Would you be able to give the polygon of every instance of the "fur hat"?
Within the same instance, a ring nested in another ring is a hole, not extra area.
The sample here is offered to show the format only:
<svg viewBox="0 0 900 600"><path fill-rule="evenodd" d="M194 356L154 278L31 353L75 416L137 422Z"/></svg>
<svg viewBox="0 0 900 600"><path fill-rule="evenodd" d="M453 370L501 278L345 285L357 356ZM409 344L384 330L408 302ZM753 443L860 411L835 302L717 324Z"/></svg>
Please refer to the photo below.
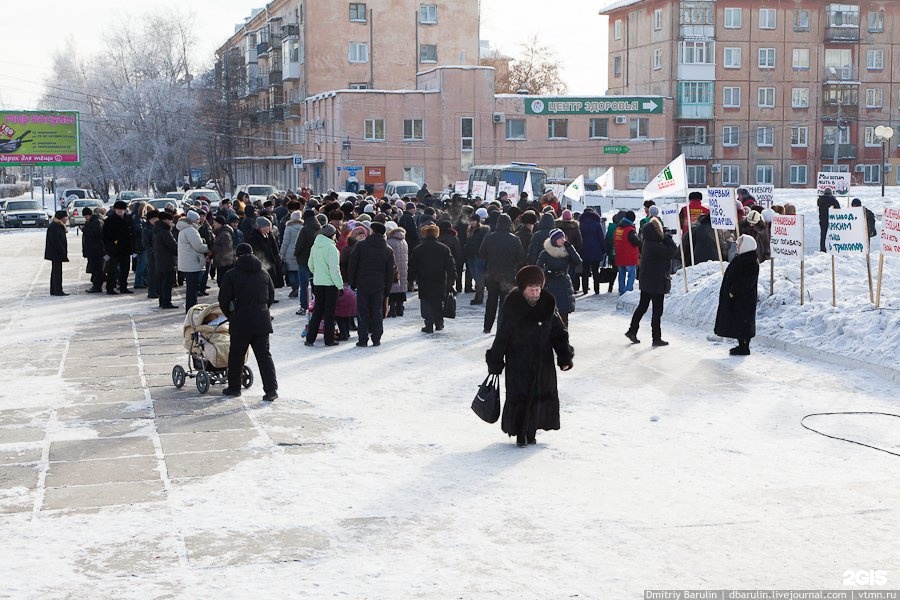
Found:
<svg viewBox="0 0 900 600"><path fill-rule="evenodd" d="M256 224L257 228L270 227L272 226L272 223L268 218L264 217L258 217L256 220Z"/></svg>
<svg viewBox="0 0 900 600"><path fill-rule="evenodd" d="M386 234L386 229L385 225L377 221L371 222L371 229L372 233L382 235Z"/></svg>
<svg viewBox="0 0 900 600"><path fill-rule="evenodd" d="M253 249L251 245L245 242L239 244L235 249L235 256L241 256L251 254L253 254Z"/></svg>
<svg viewBox="0 0 900 600"><path fill-rule="evenodd" d="M199 215L196 211L192 210L189 210L186 215L186 218L188 222L193 223L197 223L199 220Z"/></svg>
<svg viewBox="0 0 900 600"><path fill-rule="evenodd" d="M369 204L367 203L364 208L363 211L364 213L373 214L375 213L375 207L373 204Z"/></svg>
<svg viewBox="0 0 900 600"><path fill-rule="evenodd" d="M302 213L298 210L296 210L292 212L290 216L290 220L294 221L298 221L302 220Z"/></svg>
<svg viewBox="0 0 900 600"><path fill-rule="evenodd" d="M125 201L121 200L118 200L114 203L113 208L116 209L127 209L128 205Z"/></svg>
<svg viewBox="0 0 900 600"><path fill-rule="evenodd" d="M324 226L328 224L328 219L326 215L321 213L317 213L315 216L320 226L324 227Z"/></svg>
<svg viewBox="0 0 900 600"><path fill-rule="evenodd" d="M549 234L549 239L551 244L555 246L560 239L566 239L566 234L561 230L557 228L551 230Z"/></svg>
<svg viewBox="0 0 900 600"><path fill-rule="evenodd" d="M364 223L369 222L373 219L371 219L371 215L367 213L363 213L355 220L360 223Z"/></svg>
<svg viewBox="0 0 900 600"><path fill-rule="evenodd" d="M405 205L405 210L409 211L410 210L416 210L416 206L415 204L411 202L407 202Z"/></svg>
<svg viewBox="0 0 900 600"><path fill-rule="evenodd" d="M562 211L562 215L561 216L562 220L572 220L573 216L571 210L566 209Z"/></svg>
<svg viewBox="0 0 900 600"><path fill-rule="evenodd" d="M655 205L651 205L649 208L648 212L648 216L653 217L658 217L660 213L660 211L659 207Z"/></svg>
<svg viewBox="0 0 900 600"><path fill-rule="evenodd" d="M527 265L519 270L516 275L516 284L519 290L523 291L530 286L538 286L543 287L545 280L544 272L541 268L535 265Z"/></svg>
<svg viewBox="0 0 900 600"><path fill-rule="evenodd" d="M488 217L488 213L487 209L482 207L483 208L479 208L475 211L475 215L476 215L481 219L485 219Z"/></svg>
<svg viewBox="0 0 900 600"><path fill-rule="evenodd" d="M423 238L428 237L437 237L440 233L439 227L433 223L429 223L421 228L421 234Z"/></svg>
<svg viewBox="0 0 900 600"><path fill-rule="evenodd" d="M762 217L760 213L754 210L751 210L746 217L747 222L751 225L756 225L760 221Z"/></svg>
<svg viewBox="0 0 900 600"><path fill-rule="evenodd" d="M349 237L355 237L360 236L364 237L368 236L369 232L365 227L361 225L357 225L349 232Z"/></svg>
<svg viewBox="0 0 900 600"><path fill-rule="evenodd" d="M690 192L689 197L688 195L689 200L695 200L702 201L702 193L697 191L693 191L695 192Z"/></svg>
<svg viewBox="0 0 900 600"><path fill-rule="evenodd" d="M64 218L68 218L68 214L67 211L63 210L56 210L54 214L54 219L60 220Z"/></svg>
<svg viewBox="0 0 900 600"><path fill-rule="evenodd" d="M88 216L92 216L93 214L93 210L89 207L85 207L82 212L82 216L86 217Z"/></svg>
<svg viewBox="0 0 900 600"><path fill-rule="evenodd" d="M215 222L221 225L226 225L226 220L224 216L222 215L216 215L214 218L214 222Z"/></svg>
<svg viewBox="0 0 900 600"><path fill-rule="evenodd" d="M161 211L159 214L159 219L162 221L172 221L174 216L170 213L166 211Z"/></svg>

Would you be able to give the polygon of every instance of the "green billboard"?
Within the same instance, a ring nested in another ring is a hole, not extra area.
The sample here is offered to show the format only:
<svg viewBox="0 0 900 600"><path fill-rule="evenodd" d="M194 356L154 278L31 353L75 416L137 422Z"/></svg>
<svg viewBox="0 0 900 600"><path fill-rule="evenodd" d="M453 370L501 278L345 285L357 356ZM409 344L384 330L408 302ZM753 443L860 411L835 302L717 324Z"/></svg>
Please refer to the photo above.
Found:
<svg viewBox="0 0 900 600"><path fill-rule="evenodd" d="M635 97L613 96L605 97L524 97L525 107L525 114L540 115L573 114L598 115L648 114L661 114L663 110L663 98L659 96L639 96Z"/></svg>
<svg viewBox="0 0 900 600"><path fill-rule="evenodd" d="M80 164L80 142L79 113L74 111L0 111L0 166L71 166Z"/></svg>

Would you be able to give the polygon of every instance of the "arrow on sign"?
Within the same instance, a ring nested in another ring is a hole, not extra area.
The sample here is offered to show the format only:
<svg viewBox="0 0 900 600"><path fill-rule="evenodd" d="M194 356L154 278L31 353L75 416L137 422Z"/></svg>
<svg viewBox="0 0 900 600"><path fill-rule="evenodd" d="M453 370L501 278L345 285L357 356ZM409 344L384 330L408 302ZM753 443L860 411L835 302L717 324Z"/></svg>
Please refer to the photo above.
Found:
<svg viewBox="0 0 900 600"><path fill-rule="evenodd" d="M658 106L656 102L652 101L645 101L642 105L643 109L652 111L656 109Z"/></svg>
<svg viewBox="0 0 900 600"><path fill-rule="evenodd" d="M630 151L630 147L623 145L608 145L603 147L603 154L625 154Z"/></svg>

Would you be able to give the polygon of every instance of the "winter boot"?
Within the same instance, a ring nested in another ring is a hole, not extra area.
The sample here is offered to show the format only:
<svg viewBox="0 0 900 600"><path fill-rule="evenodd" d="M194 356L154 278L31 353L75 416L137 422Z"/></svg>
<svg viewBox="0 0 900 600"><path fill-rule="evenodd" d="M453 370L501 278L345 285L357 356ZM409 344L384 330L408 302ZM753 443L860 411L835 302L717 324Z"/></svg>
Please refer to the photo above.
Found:
<svg viewBox="0 0 900 600"><path fill-rule="evenodd" d="M739 340L738 346L737 346L729 351L730 355L737 356L746 356L750 355L749 342L748 340Z"/></svg>
<svg viewBox="0 0 900 600"><path fill-rule="evenodd" d="M396 312L398 317L400 317L404 316L404 303L402 299L400 299L397 303Z"/></svg>
<svg viewBox="0 0 900 600"><path fill-rule="evenodd" d="M666 341L665 341L660 338L657 338L652 341L652 346L657 347L661 347L669 345L670 344Z"/></svg>
<svg viewBox="0 0 900 600"><path fill-rule="evenodd" d="M483 304L484 298L484 290L483 289L477 290L475 292L474 298L470 301L470 305L479 305Z"/></svg>
<svg viewBox="0 0 900 600"><path fill-rule="evenodd" d="M594 293L598 295L600 292L600 283L595 277L593 284L594 289Z"/></svg>
<svg viewBox="0 0 900 600"><path fill-rule="evenodd" d="M388 302L388 311L386 317L389 318L394 318L397 316L396 305L397 304L395 299L389 297Z"/></svg>
<svg viewBox="0 0 900 600"><path fill-rule="evenodd" d="M523 448L527 446L527 438L525 433L519 433L518 435L517 433L517 438L516 443L519 448Z"/></svg>
<svg viewBox="0 0 900 600"><path fill-rule="evenodd" d="M637 338L636 334L636 330L633 330L629 329L625 334L625 335L633 344L637 344L641 341Z"/></svg>

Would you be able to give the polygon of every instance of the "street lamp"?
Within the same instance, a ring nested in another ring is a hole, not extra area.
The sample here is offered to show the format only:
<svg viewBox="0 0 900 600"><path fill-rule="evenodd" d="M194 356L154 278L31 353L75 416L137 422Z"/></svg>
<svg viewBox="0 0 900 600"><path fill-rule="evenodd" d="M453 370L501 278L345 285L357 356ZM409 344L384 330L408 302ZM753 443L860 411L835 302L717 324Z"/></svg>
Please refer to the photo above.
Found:
<svg viewBox="0 0 900 600"><path fill-rule="evenodd" d="M881 142L882 148L881 188L882 186L881 197L885 197L885 171L884 167L886 156L886 147L890 140L894 134L894 130L889 126L877 126L874 131L875 137Z"/></svg>

